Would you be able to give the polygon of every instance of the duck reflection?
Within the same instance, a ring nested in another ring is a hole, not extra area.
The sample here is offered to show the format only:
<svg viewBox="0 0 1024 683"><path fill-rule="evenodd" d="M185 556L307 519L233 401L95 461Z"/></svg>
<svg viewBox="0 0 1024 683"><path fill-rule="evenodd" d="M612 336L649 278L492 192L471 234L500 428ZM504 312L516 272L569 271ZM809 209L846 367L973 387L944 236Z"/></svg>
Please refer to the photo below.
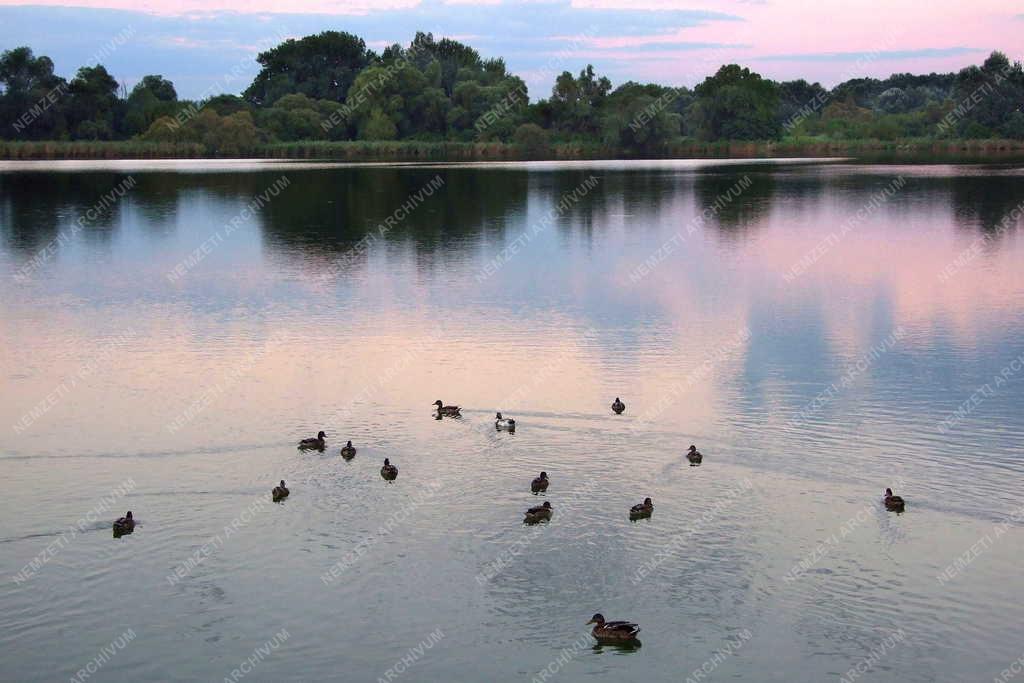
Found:
<svg viewBox="0 0 1024 683"><path fill-rule="evenodd" d="M596 655L606 651L616 654L628 654L638 652L642 646L642 642L637 639L627 642L601 642L595 643L591 649Z"/></svg>

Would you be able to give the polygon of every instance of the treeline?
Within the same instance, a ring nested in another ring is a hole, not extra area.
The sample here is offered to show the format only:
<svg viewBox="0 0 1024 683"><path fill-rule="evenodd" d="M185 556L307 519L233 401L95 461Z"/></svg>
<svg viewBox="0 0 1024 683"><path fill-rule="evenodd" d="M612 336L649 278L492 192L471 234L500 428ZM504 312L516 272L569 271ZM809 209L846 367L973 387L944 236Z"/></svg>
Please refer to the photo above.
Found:
<svg viewBox="0 0 1024 683"><path fill-rule="evenodd" d="M895 74L886 79L856 78L829 89L802 80L775 82L736 64L726 65L692 89L628 82L616 87L589 65L576 76L566 71L557 76L549 97L530 104L526 83L508 71L503 59L484 59L474 49L459 42L419 32L407 48L394 44L378 55L352 34L330 31L281 44L257 56L261 71L241 95L221 94L202 101L179 100L173 83L161 75L147 75L128 92L102 65L85 66L69 81L54 73L52 60L23 46L0 54L0 137L7 140L100 141L129 140L220 155L242 154L277 143L414 141L421 143L510 143L529 154L544 155L552 144L594 144L632 154L660 154L690 143L712 143L724 141L1024 139L1024 69L995 51L983 63L952 74Z"/></svg>

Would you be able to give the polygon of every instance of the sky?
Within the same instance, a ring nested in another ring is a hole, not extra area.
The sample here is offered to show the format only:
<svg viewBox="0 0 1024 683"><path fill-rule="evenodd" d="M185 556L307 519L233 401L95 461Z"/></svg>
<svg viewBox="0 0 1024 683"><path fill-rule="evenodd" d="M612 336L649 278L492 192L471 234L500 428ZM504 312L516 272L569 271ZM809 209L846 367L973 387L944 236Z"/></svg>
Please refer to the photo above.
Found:
<svg viewBox="0 0 1024 683"><path fill-rule="evenodd" d="M0 0L0 50L25 45L52 58L59 74L69 78L81 65L101 63L129 88L145 74L160 74L173 81L181 97L195 98L223 92L240 93L259 69L253 58L261 50L287 39L327 30L343 30L361 36L375 51L395 42L407 45L418 29L465 42L487 57L503 57L511 70L526 80L532 99L548 96L555 76L566 69L575 73L590 62L616 85L629 80L691 87L725 63L737 62L775 80L803 78L829 87L854 76L884 77L897 72L950 72L982 61L993 50L1003 50L1012 60L1023 57L1019 37L1024 29L1024 3L1011 0L889 0L509 0L33 0Z"/></svg>

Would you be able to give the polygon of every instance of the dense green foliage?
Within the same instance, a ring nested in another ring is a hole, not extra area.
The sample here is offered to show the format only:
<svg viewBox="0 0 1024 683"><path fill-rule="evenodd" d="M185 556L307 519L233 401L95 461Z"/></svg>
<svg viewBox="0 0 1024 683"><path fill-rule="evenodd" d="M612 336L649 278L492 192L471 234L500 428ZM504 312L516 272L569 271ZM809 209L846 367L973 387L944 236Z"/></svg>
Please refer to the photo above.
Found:
<svg viewBox="0 0 1024 683"><path fill-rule="evenodd" d="M322 99L342 102L358 74L375 60L376 56L367 49L363 40L349 33L329 31L297 40L290 39L273 48L258 55L257 60L262 68L244 94L245 98L257 105L269 104L288 94L302 94L315 100Z"/></svg>
<svg viewBox="0 0 1024 683"><path fill-rule="evenodd" d="M692 89L628 82L616 87L589 65L578 74L558 74L549 96L530 104L525 82L508 71L502 59L484 59L468 45L419 32L407 48L394 44L378 55L353 34L330 31L283 43L257 55L261 70L241 95L222 94L200 102L179 100L173 83L159 75L147 75L128 93L102 65L82 67L71 81L54 74L52 61L23 46L0 54L0 138L15 141L88 141L131 140L168 149L204 150L211 155L247 154L267 146L309 143L304 149L347 141L384 142L509 144L523 157L541 157L579 145L630 154L661 154L724 141L773 141L824 144L862 140L1024 139L1024 70L996 51L982 65L965 68L956 74L895 74L886 79L854 78L829 89L803 80L775 82L736 64L725 65Z"/></svg>

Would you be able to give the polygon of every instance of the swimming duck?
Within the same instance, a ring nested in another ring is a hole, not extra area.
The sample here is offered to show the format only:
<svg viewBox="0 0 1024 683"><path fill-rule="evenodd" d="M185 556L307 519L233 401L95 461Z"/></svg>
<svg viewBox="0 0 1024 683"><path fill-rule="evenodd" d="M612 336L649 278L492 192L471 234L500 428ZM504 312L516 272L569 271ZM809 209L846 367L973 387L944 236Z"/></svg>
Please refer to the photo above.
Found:
<svg viewBox="0 0 1024 683"><path fill-rule="evenodd" d="M130 534L133 532L135 525L131 511L128 511L125 516L117 519L113 524L113 534L114 538L118 538L123 535Z"/></svg>
<svg viewBox="0 0 1024 683"><path fill-rule="evenodd" d="M445 406L441 400L436 400L433 405L437 406L437 411L438 415L447 416L460 416L460 407L451 405Z"/></svg>
<svg viewBox="0 0 1024 683"><path fill-rule="evenodd" d="M495 426L497 430L506 430L514 433L516 425L515 420L511 418L505 419L499 411L496 414Z"/></svg>
<svg viewBox="0 0 1024 683"><path fill-rule="evenodd" d="M695 445L691 445L686 455L687 458L692 465L699 465L702 461L702 454L696 449Z"/></svg>
<svg viewBox="0 0 1024 683"><path fill-rule="evenodd" d="M549 501L545 501L542 506L536 506L531 508L526 511L525 516L524 523L529 524L535 524L542 521L546 521L550 520L553 512L552 507Z"/></svg>
<svg viewBox="0 0 1024 683"><path fill-rule="evenodd" d="M395 465L391 464L388 458L385 458L384 463L380 471L381 476L386 480L394 480L398 474L398 469Z"/></svg>
<svg viewBox="0 0 1024 683"><path fill-rule="evenodd" d="M643 503L632 506L630 510L630 519L636 519L650 517L653 512L653 505L651 497L646 497Z"/></svg>
<svg viewBox="0 0 1024 683"><path fill-rule="evenodd" d="M617 414L621 414L625 409L625 404L621 402L621 401L617 396L614 401L611 405L612 410Z"/></svg>
<svg viewBox="0 0 1024 683"><path fill-rule="evenodd" d="M891 488L886 488L883 501L886 508L891 511L902 512L905 507L905 502L903 498L899 496L893 495Z"/></svg>
<svg viewBox="0 0 1024 683"><path fill-rule="evenodd" d="M625 621L616 621L606 622L602 614L597 612L587 624L595 624L591 634L600 642L622 642L635 640L640 628L637 624Z"/></svg>
<svg viewBox="0 0 1024 683"><path fill-rule="evenodd" d="M316 438L307 438L300 441L298 445L299 449L305 450L308 449L324 450L325 446L325 438L326 436L324 431L320 431Z"/></svg>
<svg viewBox="0 0 1024 683"><path fill-rule="evenodd" d="M273 502L278 502L287 497L291 493L285 484L285 480L281 480L279 486L274 487L272 491L272 498Z"/></svg>
<svg viewBox="0 0 1024 683"><path fill-rule="evenodd" d="M549 484L548 475L543 470L538 477L531 481L531 491L535 493L539 492L543 492L547 490Z"/></svg>
<svg viewBox="0 0 1024 683"><path fill-rule="evenodd" d="M352 445L352 441L350 439L345 446L341 448L340 453L343 458L349 459L355 456L357 449Z"/></svg>

